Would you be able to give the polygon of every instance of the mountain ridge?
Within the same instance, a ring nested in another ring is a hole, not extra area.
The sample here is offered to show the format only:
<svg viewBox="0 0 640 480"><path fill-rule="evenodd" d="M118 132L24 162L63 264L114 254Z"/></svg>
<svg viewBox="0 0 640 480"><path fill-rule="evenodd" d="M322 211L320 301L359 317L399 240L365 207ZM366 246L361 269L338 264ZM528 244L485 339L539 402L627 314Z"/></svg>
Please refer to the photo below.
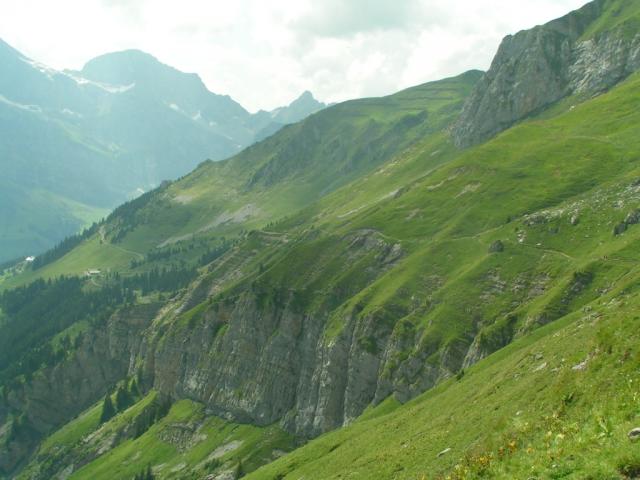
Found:
<svg viewBox="0 0 640 480"><path fill-rule="evenodd" d="M3 74L0 79L0 117L7 133L0 142L3 159L2 188L23 191L15 196L5 198L11 221L0 226L0 259L4 261L20 256L37 255L65 237L98 220L118 204L158 185L164 180L178 178L206 159L220 160L234 154L257 140L265 128L274 134L282 124L250 114L230 97L211 93L196 74L185 74L162 63L149 54L131 51L105 55L88 62L83 71L57 71L30 59L3 42ZM60 200L48 203L41 200L43 195Z"/></svg>
<svg viewBox="0 0 640 480"><path fill-rule="evenodd" d="M618 81L599 96L572 96L551 101L534 87L531 105L543 104L499 135L461 150L454 145L455 121L478 99L510 98L523 87L505 79L488 88L479 71L431 83L378 99L363 99L333 106L283 130L225 162L205 162L190 174L122 207L73 248L40 269L28 270L14 278L18 285L39 278L86 273L85 289L128 299L123 304L105 297L110 309L103 317L61 324L45 363L10 361L0 373L22 372L5 384L0 396L0 464L6 472L28 462L21 478L46 479L64 472L73 479L135 476L146 464L161 478L628 478L640 467L631 430L639 419L635 402L637 316L633 313L639 303L638 245L640 241L640 74L611 76ZM571 63L571 56L555 56L570 43L562 36L538 30L519 36L534 43L523 49L546 76L548 35L561 41L550 57ZM25 316L22 304L26 290L7 288L2 305L9 313L0 328ZM133 407L122 407L114 418L97 425L103 399L131 391ZM210 421L235 430L247 422L259 432L209 443ZM175 402L167 415L149 421L144 413L150 399L157 395ZM522 49L497 54L499 68L505 62L517 69ZM32 287L40 301L60 284L39 280ZM615 17L617 5L634 5L607 1L599 20ZM289 436L278 451L260 435ZM48 425L42 398L61 416ZM245 440L263 457L236 452ZM78 392L64 396L64 384L48 379L65 378ZM78 366L86 362L96 373L89 383ZM321 438L277 460L287 450L316 437ZM70 421L44 443L40 440L66 421Z"/></svg>
<svg viewBox="0 0 640 480"><path fill-rule="evenodd" d="M540 26L508 36L503 40L489 70L470 98L460 118L453 128L454 142L460 147L468 147L486 140L524 119L571 95L596 95L609 89L640 68L640 34L636 32L633 38L627 39L626 24L596 25L604 13L620 7L632 11L640 20L640 3L636 0L621 3L615 0L596 0L561 18ZM599 29L593 32L588 32L595 26Z"/></svg>

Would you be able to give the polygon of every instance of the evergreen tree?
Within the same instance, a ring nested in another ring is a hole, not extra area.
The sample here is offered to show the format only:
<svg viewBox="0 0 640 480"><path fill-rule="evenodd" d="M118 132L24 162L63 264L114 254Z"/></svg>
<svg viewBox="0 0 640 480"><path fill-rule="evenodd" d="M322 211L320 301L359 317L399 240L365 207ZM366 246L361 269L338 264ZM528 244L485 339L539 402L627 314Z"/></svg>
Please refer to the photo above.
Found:
<svg viewBox="0 0 640 480"><path fill-rule="evenodd" d="M104 423L111 419L116 413L116 411L112 402L111 398L108 393L105 397L103 404L101 417L100 420L100 424Z"/></svg>
<svg viewBox="0 0 640 480"><path fill-rule="evenodd" d="M125 387L122 385L117 389L116 396L116 407L119 412L127 409L131 404L131 397L129 393Z"/></svg>
<svg viewBox="0 0 640 480"><path fill-rule="evenodd" d="M137 398L140 396L140 392L136 379L134 378L131 382L129 388L129 393L131 398Z"/></svg>

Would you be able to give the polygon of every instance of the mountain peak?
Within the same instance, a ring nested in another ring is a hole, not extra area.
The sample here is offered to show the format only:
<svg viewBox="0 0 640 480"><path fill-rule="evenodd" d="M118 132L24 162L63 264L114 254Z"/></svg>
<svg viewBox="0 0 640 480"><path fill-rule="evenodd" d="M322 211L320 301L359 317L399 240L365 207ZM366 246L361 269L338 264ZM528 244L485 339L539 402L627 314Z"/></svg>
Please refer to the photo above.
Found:
<svg viewBox="0 0 640 480"><path fill-rule="evenodd" d="M303 99L308 100L306 99L311 99L315 100L315 98L312 92L308 90L305 90L298 98L297 100L301 100Z"/></svg>
<svg viewBox="0 0 640 480"><path fill-rule="evenodd" d="M123 50L105 53L98 56L90 60L86 63L84 68L96 63L110 62L115 63L138 62L160 65L163 64L156 57L149 53L138 49L126 49Z"/></svg>
<svg viewBox="0 0 640 480"><path fill-rule="evenodd" d="M326 104L317 100L309 90L305 90L302 94L287 106L279 108L271 112L272 119L278 123L287 124L296 123L310 115L327 107Z"/></svg>
<svg viewBox="0 0 640 480"><path fill-rule="evenodd" d="M135 49L130 49L101 55L86 63L81 72L83 76L91 80L115 84L122 84L154 82L164 77L175 79L180 76L186 76L200 78L195 75L189 75L181 72L161 62L151 54Z"/></svg>

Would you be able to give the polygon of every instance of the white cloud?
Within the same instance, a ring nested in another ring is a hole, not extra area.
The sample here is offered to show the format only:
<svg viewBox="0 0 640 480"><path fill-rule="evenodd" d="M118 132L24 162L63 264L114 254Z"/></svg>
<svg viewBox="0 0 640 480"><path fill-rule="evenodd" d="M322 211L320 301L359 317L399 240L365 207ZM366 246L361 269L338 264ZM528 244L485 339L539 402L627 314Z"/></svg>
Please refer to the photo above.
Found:
<svg viewBox="0 0 640 480"><path fill-rule="evenodd" d="M80 68L84 62L102 53L129 48L139 48L184 71L199 73L212 91L230 95L249 109L272 108L287 103L307 88L326 102L358 97L387 94L409 86L455 74L473 68L486 69L503 35L553 19L582 5L586 0L239 0L232 2L225 0L85 0L4 0L0 5L0 37L33 58L58 68Z"/></svg>

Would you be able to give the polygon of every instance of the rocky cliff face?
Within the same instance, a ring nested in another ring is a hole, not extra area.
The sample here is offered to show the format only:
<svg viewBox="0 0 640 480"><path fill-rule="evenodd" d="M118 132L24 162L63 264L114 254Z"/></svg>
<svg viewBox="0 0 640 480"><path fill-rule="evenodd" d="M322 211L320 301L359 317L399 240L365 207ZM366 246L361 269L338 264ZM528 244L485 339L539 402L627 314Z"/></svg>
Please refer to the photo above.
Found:
<svg viewBox="0 0 640 480"><path fill-rule="evenodd" d="M144 374L144 383L175 399L188 398L205 404L209 413L238 421L264 426L279 422L285 429L299 437L309 439L353 421L372 403L379 403L394 394L404 402L459 371L471 342L424 348L420 346L420 333L398 323L398 319L410 313L400 307L363 312L360 303L343 308L346 301L396 265L404 254L399 245L390 243L372 229L347 234L332 251L339 259L341 275L347 275L352 264L359 272L359 279L321 293L315 292L310 301L299 298L301 293L290 287L280 292L277 284L258 285L254 282L245 282L232 294L222 298L212 295L192 310L194 298L184 297L188 309L176 304L175 313L165 317L165 324L155 324L146 334L139 355ZM210 292L217 293L220 275L215 268L211 279L200 283L198 291L206 291L205 284L210 281ZM234 259L222 258L219 263L221 269ZM331 268L321 261L321 268Z"/></svg>
<svg viewBox="0 0 640 480"><path fill-rule="evenodd" d="M93 404L131 371L140 344L142 331L147 327L158 309L158 305L142 305L122 310L114 315L105 326L94 328L86 335L75 353L54 367L45 369L28 382L12 387L5 399L0 400L0 440L6 440L7 449L0 449L0 471L11 472L22 462L43 435L62 425ZM19 432L8 442L5 437L11 427L8 411L18 411L23 413L28 427L25 432Z"/></svg>
<svg viewBox="0 0 640 480"><path fill-rule="evenodd" d="M168 330L149 335L141 350L147 384L175 398L189 398L204 403L212 414L264 426L279 422L289 431L303 438L311 438L355 419L375 399L384 400L403 380L382 375L402 345L393 341L393 323L375 314L359 316L357 307L336 313L335 306L349 297L350 292L340 289L333 290L320 305L304 306L295 291L290 290L273 296L269 286L267 293L252 285L245 285L237 295L204 303L206 309L189 325L174 320ZM403 256L399 246L390 244L373 231L361 231L346 237L338 250L341 257L354 263L365 260L367 267L362 281L365 285L372 282ZM430 386L442 375L440 371L424 378ZM339 325L334 332L331 324Z"/></svg>
<svg viewBox="0 0 640 480"><path fill-rule="evenodd" d="M442 280L420 279L423 299L407 295L406 301L367 302L367 291L405 256L402 246L374 229L342 230L327 237L311 226L299 236L276 232L248 234L246 240L214 262L188 291L176 292L159 313L156 305L122 309L105 326L95 328L69 358L25 384L12 388L0 404L0 441L12 427L9 411L22 411L36 434L43 434L64 423L96 401L118 381L129 375L141 374L143 389L153 388L174 399L190 398L206 405L208 413L258 425L281 424L290 432L307 439L353 421L372 403L379 403L393 393L401 402L411 398L510 342L516 333L516 317L506 317L486 336L479 335L481 310L465 309L468 326L461 335L427 337L408 317L424 317L433 305L425 300ZM474 93L454 131L459 145L475 143L573 92L596 93L617 83L640 66L640 36L626 37L614 30L580 41L605 2L596 2L573 14L550 24L506 39L491 69ZM35 445L37 436L26 435L15 439L0 451L0 470L13 471ZM479 288L477 302L491 301L494 291L503 292L505 285L498 275L488 273L486 291ZM533 280L530 287L523 279L513 291L521 292L521 303L542 293ZM278 262L287 264L277 274Z"/></svg>
<svg viewBox="0 0 640 480"><path fill-rule="evenodd" d="M607 0L596 0L581 9L548 24L507 37L503 41L489 71L477 85L453 130L453 141L460 147L468 147L486 140L523 119L542 110L561 99L573 94L595 95L609 89L640 68L640 34L630 37L623 27L602 32L588 39L582 39L590 26L600 17L607 6Z"/></svg>
<svg viewBox="0 0 640 480"><path fill-rule="evenodd" d="M438 380L448 377L460 367L466 350L451 356L451 363L442 355L442 361L431 366L425 363L427 352L392 367L406 346L394 333L391 325L380 325L376 316L360 318L350 313L340 320L346 323L336 338L327 339L328 316L321 313L311 314L297 311L291 304L261 308L256 297L248 292L228 306L219 305L207 313L197 327L189 330L177 327L161 341L146 350L151 354L145 358L155 388L176 398L189 398L204 403L213 415L264 426L279 422L289 431L303 438L310 438L348 423L359 416L370 403L383 400L393 393L406 400L434 385Z"/></svg>
<svg viewBox="0 0 640 480"><path fill-rule="evenodd" d="M392 394L403 403L501 347L473 340L478 331L468 331L468 336L446 344L436 339L425 343L420 328L398 321L426 308L421 302L410 305L395 302L367 310L365 300L353 302L353 298L399 264L405 254L400 244L394 243L373 229L355 230L321 248L310 249L319 259L287 262L287 278L271 277L266 280L249 270L260 248L278 248L280 239L255 234L250 251L239 247L216 260L190 288L176 295L159 310L157 305L130 307L115 314L106 325L93 329L73 355L28 384L10 391L7 404L0 403L0 424L8 425L7 417L2 421L2 408L25 411L30 425L41 435L63 424L100 399L114 384L128 376L138 375L145 390L153 388L172 400L191 399L206 405L207 413L239 422L264 426L279 423L284 429L302 439L309 439L354 421L369 405L381 403ZM0 468L10 472L28 456L38 440L38 435L15 440L0 452ZM310 288L318 277L323 277L322 290ZM343 282L325 283L327 276L347 279ZM296 276L309 277L309 282L298 282ZM313 234L305 241L314 242Z"/></svg>

